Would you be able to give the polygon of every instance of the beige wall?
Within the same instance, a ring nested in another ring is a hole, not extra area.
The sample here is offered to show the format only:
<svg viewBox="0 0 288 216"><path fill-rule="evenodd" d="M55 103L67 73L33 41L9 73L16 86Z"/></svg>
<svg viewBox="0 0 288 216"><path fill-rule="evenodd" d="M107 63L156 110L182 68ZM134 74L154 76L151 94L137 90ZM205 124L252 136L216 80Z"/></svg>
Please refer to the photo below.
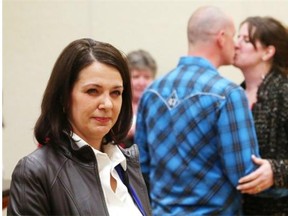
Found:
<svg viewBox="0 0 288 216"><path fill-rule="evenodd" d="M288 0L244 0L240 1L234 0L214 0L209 1L201 0L172 1L158 0L145 1L133 0L129 1L111 0L96 1L80 0L76 1L68 0L3 0L3 118L5 125L3 132L3 160L4 178L11 178L12 171L19 159L37 148L33 135L33 127L39 113L41 98L55 60L65 46L73 40L84 37L90 37L103 41L109 42L125 52L135 49L142 48L148 50L157 60L159 67L159 74L164 74L169 70L176 66L179 56L186 54L186 23L192 12L200 5L211 4L219 6L232 15L237 26L246 16L255 15L270 15L288 23ZM228 78L238 83L242 80L242 74L236 69L230 66L220 68L221 73Z"/></svg>

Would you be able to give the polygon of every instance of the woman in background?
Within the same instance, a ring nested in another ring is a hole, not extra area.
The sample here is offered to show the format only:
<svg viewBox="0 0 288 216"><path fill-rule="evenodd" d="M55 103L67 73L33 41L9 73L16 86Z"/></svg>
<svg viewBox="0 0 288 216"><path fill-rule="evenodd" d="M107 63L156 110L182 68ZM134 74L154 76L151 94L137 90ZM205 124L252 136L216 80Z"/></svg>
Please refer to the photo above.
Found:
<svg viewBox="0 0 288 216"><path fill-rule="evenodd" d="M126 215L128 211L130 215L151 215L151 212L147 190L139 167L138 150L136 144L127 149L120 148L116 144L123 141L130 129L132 118L132 96L130 76L126 60L122 53L109 44L100 42L90 39L79 39L69 44L62 52L55 64L43 97L41 108L41 113L35 125L34 134L41 147L19 161L13 172L8 210L8 215L108 215L113 216Z"/></svg>
<svg viewBox="0 0 288 216"><path fill-rule="evenodd" d="M144 50L141 49L130 52L127 56L128 64L131 76L132 90L132 94L133 120L132 126L125 141L125 146L128 147L134 144L134 139L136 119L138 104L142 95L144 91L151 83L155 79L157 71L157 65L155 60L150 53Z"/></svg>
<svg viewBox="0 0 288 216"><path fill-rule="evenodd" d="M288 195L287 191L288 187L288 77L288 33L284 26L276 19L269 17L257 17L249 17L242 22L236 45L235 66L242 70L245 80L242 85L246 92L254 118L261 156L267 160L253 157L253 160L259 165L263 165L256 171L240 180L241 185L237 188L244 194L244 215L288 215ZM277 191L276 196L252 195L273 185L272 190ZM256 184L259 191L253 190Z"/></svg>

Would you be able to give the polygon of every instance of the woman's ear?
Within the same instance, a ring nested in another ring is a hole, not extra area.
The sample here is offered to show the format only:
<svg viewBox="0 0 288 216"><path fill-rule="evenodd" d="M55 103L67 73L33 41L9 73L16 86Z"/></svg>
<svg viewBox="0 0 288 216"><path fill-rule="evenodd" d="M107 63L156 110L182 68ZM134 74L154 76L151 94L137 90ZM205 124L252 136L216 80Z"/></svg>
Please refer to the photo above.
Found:
<svg viewBox="0 0 288 216"><path fill-rule="evenodd" d="M270 46L266 47L265 51L262 57L263 62L264 61L267 61L273 58L274 55L276 50L274 46L272 45L268 45Z"/></svg>

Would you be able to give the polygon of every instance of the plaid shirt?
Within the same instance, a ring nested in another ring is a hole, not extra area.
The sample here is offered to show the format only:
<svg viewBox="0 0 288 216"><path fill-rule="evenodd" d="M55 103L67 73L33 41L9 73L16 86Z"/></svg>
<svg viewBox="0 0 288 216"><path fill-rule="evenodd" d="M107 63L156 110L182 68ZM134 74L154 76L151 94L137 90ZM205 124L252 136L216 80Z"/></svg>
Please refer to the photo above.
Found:
<svg viewBox="0 0 288 216"><path fill-rule="evenodd" d="M241 214L241 195L236 189L239 178L256 169L251 159L252 153L259 157L257 140L251 112L249 111L247 99L242 88L220 76L216 69L207 60L197 57L182 57L177 67L165 76L155 81L144 93L138 108L137 122L135 140L140 149L140 157L142 172L149 176L153 215L201 215L205 214L212 215L232 215Z"/></svg>

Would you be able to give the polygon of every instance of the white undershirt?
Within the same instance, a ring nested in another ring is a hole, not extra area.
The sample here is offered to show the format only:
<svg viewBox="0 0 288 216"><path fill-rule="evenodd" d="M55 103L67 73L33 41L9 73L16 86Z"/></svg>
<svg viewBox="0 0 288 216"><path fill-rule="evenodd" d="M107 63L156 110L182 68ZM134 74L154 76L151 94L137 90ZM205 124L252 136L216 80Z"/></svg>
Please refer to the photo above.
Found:
<svg viewBox="0 0 288 216"><path fill-rule="evenodd" d="M129 193L126 186L124 185L117 172L115 168L119 163L125 171L127 168L126 161L125 157L117 146L110 144L106 144L108 145L103 145L103 150L105 153L99 151L95 149L91 146L95 154L97 160L99 173L101 184L104 194L107 207L110 215L115 216L127 215L128 212L132 216L143 216L138 208L134 203L132 198ZM72 137L75 141L78 146L81 147L85 145L90 145L87 143L77 135L74 133ZM110 174L115 178L117 182L117 186L115 192L112 189L110 183Z"/></svg>

